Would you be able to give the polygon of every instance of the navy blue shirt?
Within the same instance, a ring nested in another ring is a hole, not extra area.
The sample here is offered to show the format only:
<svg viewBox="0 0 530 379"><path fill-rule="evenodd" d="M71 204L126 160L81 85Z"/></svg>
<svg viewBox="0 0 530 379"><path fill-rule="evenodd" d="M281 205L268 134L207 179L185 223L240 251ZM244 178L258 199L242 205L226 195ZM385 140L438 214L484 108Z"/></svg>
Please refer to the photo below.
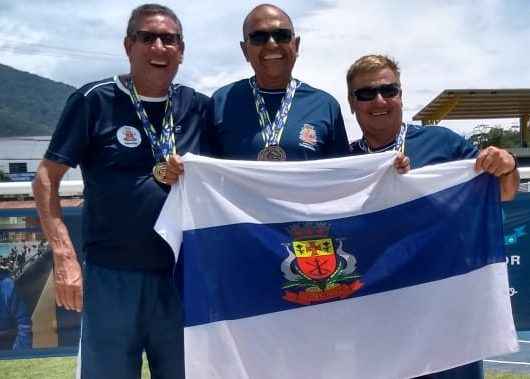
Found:
<svg viewBox="0 0 530 379"><path fill-rule="evenodd" d="M440 126L421 126L410 124L408 126L405 142L405 154L410 160L412 169L418 168L423 166L452 161L457 160L475 158L478 154L478 149L464 138L451 130ZM352 142L350 147L352 155L358 155L367 154L359 146L359 140ZM376 152L388 150L393 147L393 142L391 145L380 147Z"/></svg>
<svg viewBox="0 0 530 379"><path fill-rule="evenodd" d="M118 79L114 78L86 85L70 96L44 158L73 167L80 165L84 182L83 229L83 250L88 261L104 266L119 269L166 270L174 264L174 257L171 249L153 229L170 187L157 183L151 174L155 162L147 136L132 104L128 91ZM177 154L189 152L199 153L206 150L200 135L206 127L208 111L208 98L187 87L180 86L175 90L173 105ZM144 106L152 123L160 131L166 99L142 98Z"/></svg>
<svg viewBox="0 0 530 379"><path fill-rule="evenodd" d="M342 116L338 102L330 95L301 82L296 91L281 138L279 145L285 150L288 160L310 160L335 157L348 155L348 144ZM213 123L208 134L212 148L212 155L220 158L244 160L255 160L259 152L265 145L262 135L252 89L248 79L244 79L221 88L212 95L211 116ZM286 91L275 91L259 90L265 101L270 120L273 121Z"/></svg>

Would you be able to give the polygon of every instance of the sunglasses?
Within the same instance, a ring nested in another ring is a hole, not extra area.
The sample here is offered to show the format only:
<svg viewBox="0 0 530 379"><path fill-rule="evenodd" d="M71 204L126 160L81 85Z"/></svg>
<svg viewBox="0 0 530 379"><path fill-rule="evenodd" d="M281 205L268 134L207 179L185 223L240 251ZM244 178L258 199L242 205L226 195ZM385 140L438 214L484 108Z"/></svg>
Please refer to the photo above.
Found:
<svg viewBox="0 0 530 379"><path fill-rule="evenodd" d="M248 39L252 45L258 46L265 45L270 39L272 37L276 43L288 43L292 40L293 36L293 32L289 29L282 28L278 28L270 31L262 31L260 30L254 31L248 34Z"/></svg>
<svg viewBox="0 0 530 379"><path fill-rule="evenodd" d="M386 99L396 97L401 91L400 85L397 83L392 83L390 84L385 84L375 87L366 87L358 89L352 91L352 95L359 101L370 101L376 98L377 94L381 94L382 97Z"/></svg>
<svg viewBox="0 0 530 379"><path fill-rule="evenodd" d="M134 38L145 44L153 44L159 37L163 45L168 45L173 46L178 44L181 42L182 38L181 34L177 33L155 33L141 30L136 32Z"/></svg>

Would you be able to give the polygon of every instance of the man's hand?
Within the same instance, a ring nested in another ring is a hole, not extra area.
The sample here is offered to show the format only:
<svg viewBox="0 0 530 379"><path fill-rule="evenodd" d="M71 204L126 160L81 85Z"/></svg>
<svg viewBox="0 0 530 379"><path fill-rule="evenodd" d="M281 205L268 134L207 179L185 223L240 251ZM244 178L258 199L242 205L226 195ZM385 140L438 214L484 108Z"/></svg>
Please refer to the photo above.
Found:
<svg viewBox="0 0 530 379"><path fill-rule="evenodd" d="M54 268L54 277L57 305L64 307L69 310L81 311L83 306L82 276L76 253L67 228L63 221L59 195L59 187L61 179L70 167L47 159L43 159L38 168L32 187L42 228L53 252Z"/></svg>
<svg viewBox="0 0 530 379"><path fill-rule="evenodd" d="M56 297L57 306L61 306L69 310L74 310L78 312L81 312L83 305L83 286L81 269L76 257L75 251L54 251L53 255L54 263L54 273Z"/></svg>
<svg viewBox="0 0 530 379"><path fill-rule="evenodd" d="M501 193L501 201L511 201L516 195L520 180L519 174L517 169L517 163L512 155L505 150L491 146L480 151L475 163L475 170L478 171L482 170L499 178Z"/></svg>
<svg viewBox="0 0 530 379"><path fill-rule="evenodd" d="M490 146L480 151L475 163L475 170L478 171L482 170L495 176L500 177L512 172L516 169L516 163L513 156L505 150L492 146Z"/></svg>
<svg viewBox="0 0 530 379"><path fill-rule="evenodd" d="M398 173L403 174L407 173L411 169L410 164L410 159L401 152L398 152L396 157L394 161L394 166Z"/></svg>
<svg viewBox="0 0 530 379"><path fill-rule="evenodd" d="M184 166L180 156L174 153L167 161L167 170L165 179L168 185L171 185L177 182L179 177L184 173Z"/></svg>

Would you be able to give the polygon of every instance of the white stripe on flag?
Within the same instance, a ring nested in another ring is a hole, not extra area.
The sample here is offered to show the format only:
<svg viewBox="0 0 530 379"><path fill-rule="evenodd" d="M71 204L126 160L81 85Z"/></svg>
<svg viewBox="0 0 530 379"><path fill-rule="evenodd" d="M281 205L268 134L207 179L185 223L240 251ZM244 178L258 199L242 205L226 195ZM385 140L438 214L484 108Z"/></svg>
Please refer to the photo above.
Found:
<svg viewBox="0 0 530 379"><path fill-rule="evenodd" d="M376 379L400 378L407 378L458 366L488 357L517 351L516 333L510 313L498 313L496 309L510 307L507 286L498 286L506 280L506 264L498 263L467 274L438 281L379 294L232 321L225 321L185 328L186 354L186 374L195 379L218 378L242 379L299 378L333 378L346 377L348 372L357 377ZM462 312L473 308L473 314L463 317ZM485 328L499 333L481 333Z"/></svg>

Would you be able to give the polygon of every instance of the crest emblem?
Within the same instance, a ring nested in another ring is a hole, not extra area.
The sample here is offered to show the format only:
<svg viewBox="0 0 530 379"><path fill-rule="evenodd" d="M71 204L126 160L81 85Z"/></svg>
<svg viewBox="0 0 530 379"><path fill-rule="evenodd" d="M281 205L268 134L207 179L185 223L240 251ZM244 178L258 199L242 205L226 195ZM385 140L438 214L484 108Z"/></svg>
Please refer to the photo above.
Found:
<svg viewBox="0 0 530 379"><path fill-rule="evenodd" d="M118 129L117 134L117 138L120 143L124 146L133 148L140 145L142 140L140 132L135 128L131 126L124 125Z"/></svg>
<svg viewBox="0 0 530 379"><path fill-rule="evenodd" d="M292 243L297 265L302 274L313 280L324 280L330 277L335 271L337 267L337 263L336 256L332 242L330 238L323 239L296 241Z"/></svg>
<svg viewBox="0 0 530 379"><path fill-rule="evenodd" d="M283 244L288 253L288 257L282 262L281 269L287 282L283 285L284 293L283 298L290 302L306 305L340 298L341 299L349 297L363 286L360 277L356 270L357 261L354 255L348 253L343 250L343 244L344 238L330 238L330 225L326 223L302 223L289 226L288 231L294 240L290 243Z"/></svg>
<svg viewBox="0 0 530 379"><path fill-rule="evenodd" d="M300 145L304 147L308 148L314 151L316 150L317 138L317 134L314 126L308 123L304 124L299 134Z"/></svg>

